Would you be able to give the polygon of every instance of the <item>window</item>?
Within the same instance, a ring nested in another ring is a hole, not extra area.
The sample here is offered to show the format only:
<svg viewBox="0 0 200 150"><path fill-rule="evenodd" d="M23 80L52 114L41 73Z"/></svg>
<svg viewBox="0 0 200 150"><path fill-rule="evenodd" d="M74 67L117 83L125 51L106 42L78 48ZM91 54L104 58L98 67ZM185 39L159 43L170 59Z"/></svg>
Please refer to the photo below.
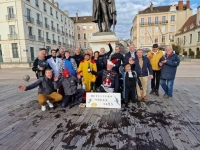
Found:
<svg viewBox="0 0 200 150"><path fill-rule="evenodd" d="M35 0L35 4L38 8L39 6L38 0Z"/></svg>
<svg viewBox="0 0 200 150"><path fill-rule="evenodd" d="M200 41L200 31L199 30L197 37L199 43Z"/></svg>
<svg viewBox="0 0 200 150"><path fill-rule="evenodd" d="M170 34L169 37L170 42L174 42L174 35L172 34Z"/></svg>
<svg viewBox="0 0 200 150"><path fill-rule="evenodd" d="M90 25L90 30L92 30L93 29L93 25Z"/></svg>
<svg viewBox="0 0 200 150"><path fill-rule="evenodd" d="M87 38L86 33L84 33L84 40L88 39Z"/></svg>
<svg viewBox="0 0 200 150"><path fill-rule="evenodd" d="M66 17L65 19L65 24L67 24Z"/></svg>
<svg viewBox="0 0 200 150"><path fill-rule="evenodd" d="M12 50L13 58L19 58L18 51L17 43L12 43Z"/></svg>
<svg viewBox="0 0 200 150"><path fill-rule="evenodd" d="M171 21L175 21L175 15L171 15Z"/></svg>
<svg viewBox="0 0 200 150"><path fill-rule="evenodd" d="M190 45L192 42L192 34L190 34Z"/></svg>
<svg viewBox="0 0 200 150"><path fill-rule="evenodd" d="M78 34L78 40L82 39L80 38L80 34Z"/></svg>
<svg viewBox="0 0 200 150"><path fill-rule="evenodd" d="M14 18L14 12L13 7L8 7L8 19Z"/></svg>
<svg viewBox="0 0 200 150"><path fill-rule="evenodd" d="M81 47L81 42L78 43L79 47L80 49Z"/></svg>
<svg viewBox="0 0 200 150"><path fill-rule="evenodd" d="M185 46L186 41L186 37L184 36L183 46L184 44Z"/></svg>
<svg viewBox="0 0 200 150"><path fill-rule="evenodd" d="M62 14L61 16L61 20L63 23Z"/></svg>
<svg viewBox="0 0 200 150"><path fill-rule="evenodd" d="M86 25L83 25L83 30L86 30Z"/></svg>
<svg viewBox="0 0 200 150"><path fill-rule="evenodd" d="M148 17L148 24L151 24L151 17Z"/></svg>
<svg viewBox="0 0 200 150"><path fill-rule="evenodd" d="M158 27L155 27L155 33L158 33Z"/></svg>
<svg viewBox="0 0 200 150"><path fill-rule="evenodd" d="M50 14L53 16L52 6L51 8L50 6Z"/></svg>
<svg viewBox="0 0 200 150"><path fill-rule="evenodd" d="M55 38L55 35L53 33L52 35L52 39L54 42Z"/></svg>
<svg viewBox="0 0 200 150"><path fill-rule="evenodd" d="M60 42L60 36L58 36L58 42Z"/></svg>
<svg viewBox="0 0 200 150"><path fill-rule="evenodd" d="M43 8L46 13L46 3L43 3Z"/></svg>
<svg viewBox="0 0 200 150"><path fill-rule="evenodd" d="M163 25L161 28L162 33L165 33L166 29L165 25L164 27Z"/></svg>
<svg viewBox="0 0 200 150"><path fill-rule="evenodd" d="M38 36L40 39L41 35L41 31L42 30L38 29Z"/></svg>
<svg viewBox="0 0 200 150"><path fill-rule="evenodd" d="M58 20L58 12L56 10L56 17Z"/></svg>
<svg viewBox="0 0 200 150"><path fill-rule="evenodd" d="M49 39L49 35L47 31L46 34L46 39Z"/></svg>
<svg viewBox="0 0 200 150"><path fill-rule="evenodd" d="M144 18L141 18L141 25L144 25Z"/></svg>
<svg viewBox="0 0 200 150"><path fill-rule="evenodd" d="M32 35L32 27L29 26L28 29L28 34L31 35Z"/></svg>
<svg viewBox="0 0 200 150"><path fill-rule="evenodd" d="M155 16L155 24L158 24L158 20L159 21L157 16L156 18Z"/></svg>
<svg viewBox="0 0 200 150"><path fill-rule="evenodd" d="M59 29L59 24L57 24L57 29Z"/></svg>
<svg viewBox="0 0 200 150"><path fill-rule="evenodd" d="M162 23L166 23L166 16L162 16Z"/></svg>
<svg viewBox="0 0 200 150"><path fill-rule="evenodd" d="M45 18L45 24L47 24L47 18Z"/></svg>
<svg viewBox="0 0 200 150"><path fill-rule="evenodd" d="M15 25L9 25L10 33L12 35L16 34L15 33Z"/></svg>
<svg viewBox="0 0 200 150"><path fill-rule="evenodd" d="M80 26L77 26L77 30L80 30Z"/></svg>
<svg viewBox="0 0 200 150"><path fill-rule="evenodd" d="M62 36L62 43L64 43L64 38Z"/></svg>
<svg viewBox="0 0 200 150"><path fill-rule="evenodd" d="M144 44L144 37L141 37L140 39L140 43L143 44Z"/></svg>
<svg viewBox="0 0 200 150"><path fill-rule="evenodd" d="M148 44L151 44L151 37L148 37Z"/></svg>
<svg viewBox="0 0 200 150"><path fill-rule="evenodd" d="M170 28L170 32L175 32L175 25L171 25Z"/></svg>
<svg viewBox="0 0 200 150"><path fill-rule="evenodd" d="M68 24L70 28L70 21L68 19Z"/></svg>
<svg viewBox="0 0 200 150"><path fill-rule="evenodd" d="M52 20L51 22L51 26L54 27L54 24Z"/></svg>
<svg viewBox="0 0 200 150"><path fill-rule="evenodd" d="M87 46L87 43L85 41L84 43L84 47L86 50Z"/></svg>
<svg viewBox="0 0 200 150"><path fill-rule="evenodd" d="M159 37L155 36L155 43L158 43L158 38Z"/></svg>
<svg viewBox="0 0 200 150"><path fill-rule="evenodd" d="M40 14L36 13L37 22L39 25L40 18Z"/></svg>
<svg viewBox="0 0 200 150"><path fill-rule="evenodd" d="M152 33L151 32L151 27L148 27L147 30L148 34Z"/></svg>
<svg viewBox="0 0 200 150"><path fill-rule="evenodd" d="M165 35L162 35L162 41L164 44L165 40Z"/></svg>
<svg viewBox="0 0 200 150"><path fill-rule="evenodd" d="M31 10L29 9L27 9L27 18L30 18L31 16Z"/></svg>
<svg viewBox="0 0 200 150"><path fill-rule="evenodd" d="M61 27L62 31L63 33L64 31L63 30L63 26Z"/></svg>
<svg viewBox="0 0 200 150"><path fill-rule="evenodd" d="M143 36L144 32L144 28L140 28L140 34L142 34Z"/></svg>

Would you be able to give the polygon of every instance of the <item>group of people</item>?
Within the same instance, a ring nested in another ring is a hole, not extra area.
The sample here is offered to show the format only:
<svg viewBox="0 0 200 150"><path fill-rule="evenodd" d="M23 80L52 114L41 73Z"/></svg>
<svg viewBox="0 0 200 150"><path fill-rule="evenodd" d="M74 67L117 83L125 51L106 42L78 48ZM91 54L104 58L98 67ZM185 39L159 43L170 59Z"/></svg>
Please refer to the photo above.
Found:
<svg viewBox="0 0 200 150"><path fill-rule="evenodd" d="M113 54L113 49L110 43L106 42L109 48L109 52L105 52L105 48L101 48L100 51L96 51L88 50L84 56L81 55L79 48L76 48L72 57L69 51L64 51L64 49L59 47L51 50L51 55L46 56L46 49L41 49L38 54L38 58L35 59L32 70L36 72L37 81L27 86L19 86L19 90L27 91L39 86L38 97L38 101L41 106L42 111L46 111L46 102L51 107L53 107L53 103L62 100L62 107L66 107L71 100L82 102L86 101L86 92L98 92L121 93L124 104L128 104L130 100L135 103L143 100L148 101L147 92L148 77L151 77L151 90L150 94L155 94L159 97L159 86L160 84L165 92L164 97L167 98L172 99L173 95L173 86L177 67L179 64L178 56L174 53L171 46L166 46L165 56L162 51L158 49L158 45L154 44L152 50L148 52L147 56L143 56L143 50L139 48L136 52L135 46L131 44L129 47L129 52L123 56L120 52L120 47L116 45L114 54Z"/></svg>

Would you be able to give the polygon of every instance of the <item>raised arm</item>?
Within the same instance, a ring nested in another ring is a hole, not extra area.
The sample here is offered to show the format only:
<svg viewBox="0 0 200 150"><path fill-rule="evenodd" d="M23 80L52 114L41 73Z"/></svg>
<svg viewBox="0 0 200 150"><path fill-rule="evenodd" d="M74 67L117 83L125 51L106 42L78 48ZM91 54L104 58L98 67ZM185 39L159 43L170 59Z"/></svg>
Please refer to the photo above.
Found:
<svg viewBox="0 0 200 150"><path fill-rule="evenodd" d="M42 83L43 78L38 79L36 82L35 82L27 86L25 90L26 91L30 90L35 88Z"/></svg>
<svg viewBox="0 0 200 150"><path fill-rule="evenodd" d="M109 43L108 42L109 50L110 48L109 52L106 53L107 58L107 60L113 51L112 45Z"/></svg>

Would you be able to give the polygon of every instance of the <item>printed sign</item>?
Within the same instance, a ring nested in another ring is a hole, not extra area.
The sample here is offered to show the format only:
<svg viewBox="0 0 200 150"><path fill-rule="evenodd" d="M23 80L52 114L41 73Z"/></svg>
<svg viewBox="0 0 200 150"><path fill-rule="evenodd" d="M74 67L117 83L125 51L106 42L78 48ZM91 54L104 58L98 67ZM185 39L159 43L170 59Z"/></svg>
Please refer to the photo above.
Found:
<svg viewBox="0 0 200 150"><path fill-rule="evenodd" d="M87 92L86 95L86 107L91 107L108 108L121 108L121 93L93 93Z"/></svg>

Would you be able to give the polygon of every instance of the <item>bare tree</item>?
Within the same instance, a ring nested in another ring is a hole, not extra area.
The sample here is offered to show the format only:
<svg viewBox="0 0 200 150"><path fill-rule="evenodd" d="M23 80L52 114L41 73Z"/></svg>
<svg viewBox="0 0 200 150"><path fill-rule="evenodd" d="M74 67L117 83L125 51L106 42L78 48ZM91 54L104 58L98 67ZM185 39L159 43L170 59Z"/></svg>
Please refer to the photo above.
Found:
<svg viewBox="0 0 200 150"><path fill-rule="evenodd" d="M176 39L175 44L176 45L178 49L176 50L180 51L178 52L182 54L183 50L185 47L185 43L187 42L187 38L185 37L186 38L180 37Z"/></svg>

